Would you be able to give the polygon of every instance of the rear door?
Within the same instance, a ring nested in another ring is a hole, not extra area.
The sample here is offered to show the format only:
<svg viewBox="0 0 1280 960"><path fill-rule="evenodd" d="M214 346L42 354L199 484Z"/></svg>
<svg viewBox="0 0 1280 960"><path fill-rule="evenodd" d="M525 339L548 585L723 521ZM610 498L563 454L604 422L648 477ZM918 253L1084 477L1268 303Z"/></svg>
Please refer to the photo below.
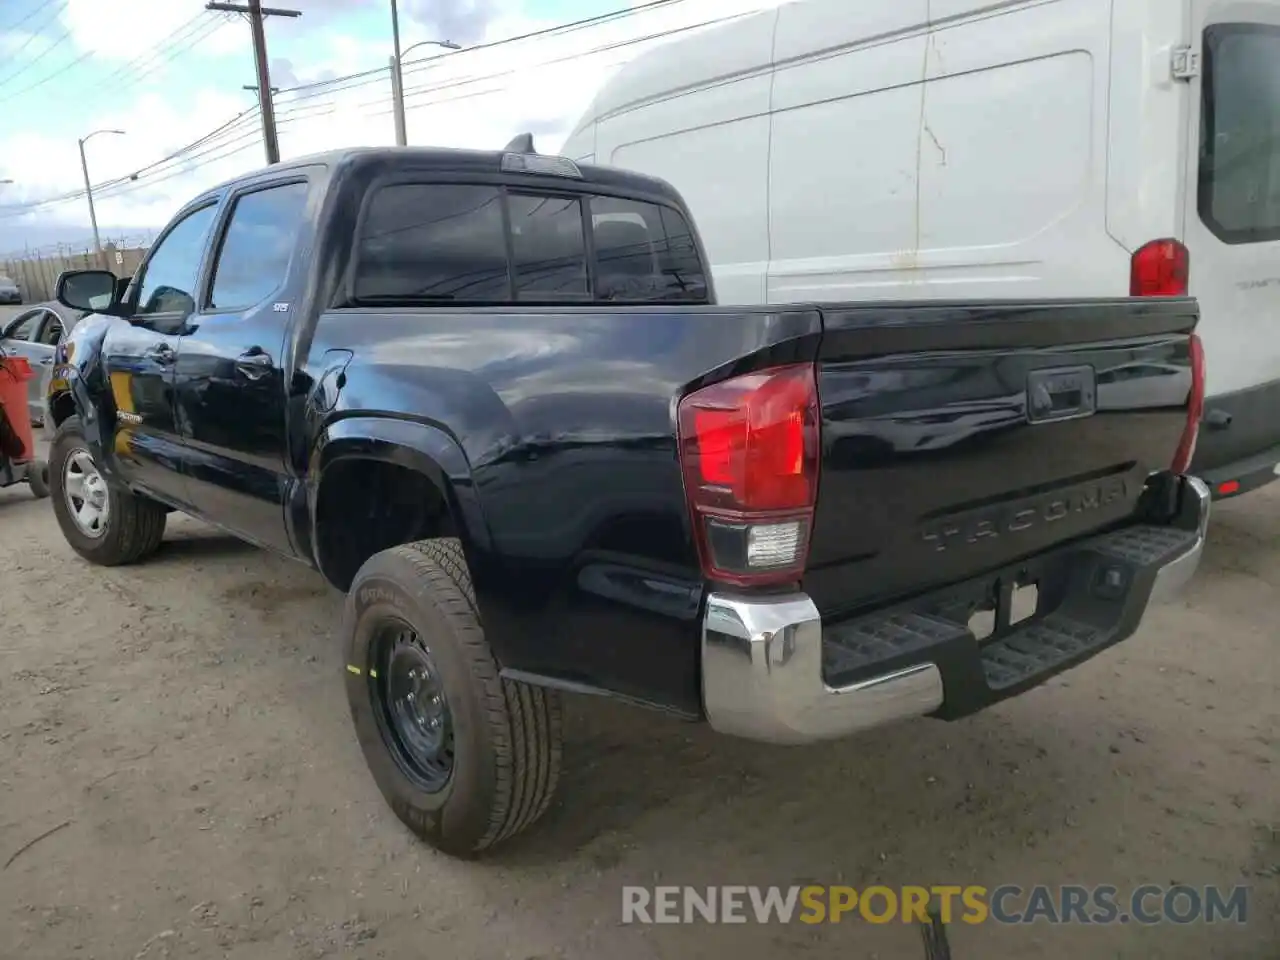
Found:
<svg viewBox="0 0 1280 960"><path fill-rule="evenodd" d="M1191 252L1190 293L1200 301L1202 321L1198 329L1206 347L1208 427L1201 435L1196 465L1209 469L1250 456L1280 441L1280 293L1280 3L1275 0L1193 0L1192 46L1203 51L1199 76L1193 79L1188 142L1191 175L1187 179L1185 240ZM1229 428L1215 420L1215 409L1231 416Z"/></svg>

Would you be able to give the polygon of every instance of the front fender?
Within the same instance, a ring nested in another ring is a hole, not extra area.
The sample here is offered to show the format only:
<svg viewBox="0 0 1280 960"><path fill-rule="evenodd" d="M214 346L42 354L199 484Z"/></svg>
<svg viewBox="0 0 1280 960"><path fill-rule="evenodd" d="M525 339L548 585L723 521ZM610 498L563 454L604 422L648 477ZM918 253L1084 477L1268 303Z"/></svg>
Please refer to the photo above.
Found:
<svg viewBox="0 0 1280 960"><path fill-rule="evenodd" d="M109 477L117 472L112 444L116 433L114 399L105 384L101 363L101 345L106 332L106 324L81 322L58 347L45 398L46 417L45 434L51 441L57 429L53 422L55 410L69 397L74 408L74 414L79 416L87 446L100 469Z"/></svg>
<svg viewBox="0 0 1280 960"><path fill-rule="evenodd" d="M376 417L344 417L329 422L322 429L310 454L307 473L307 499L311 530L315 529L319 487L326 468L341 460L354 458L377 460L406 467L427 476L438 488L448 504L467 558L491 553L491 535L481 507L469 464L459 444L441 428L408 419L380 416ZM314 541L309 550L314 554Z"/></svg>

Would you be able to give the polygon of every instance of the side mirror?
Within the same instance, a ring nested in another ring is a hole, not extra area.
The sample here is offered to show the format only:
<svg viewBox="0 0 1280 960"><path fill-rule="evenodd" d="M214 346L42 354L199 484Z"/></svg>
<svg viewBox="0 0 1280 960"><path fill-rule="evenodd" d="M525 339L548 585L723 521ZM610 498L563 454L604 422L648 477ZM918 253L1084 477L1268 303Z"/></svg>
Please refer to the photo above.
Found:
<svg viewBox="0 0 1280 960"><path fill-rule="evenodd" d="M59 303L72 309L94 312L102 312L110 310L118 305L117 279L112 272L101 270L74 270L62 272L57 279L55 291L55 298Z"/></svg>

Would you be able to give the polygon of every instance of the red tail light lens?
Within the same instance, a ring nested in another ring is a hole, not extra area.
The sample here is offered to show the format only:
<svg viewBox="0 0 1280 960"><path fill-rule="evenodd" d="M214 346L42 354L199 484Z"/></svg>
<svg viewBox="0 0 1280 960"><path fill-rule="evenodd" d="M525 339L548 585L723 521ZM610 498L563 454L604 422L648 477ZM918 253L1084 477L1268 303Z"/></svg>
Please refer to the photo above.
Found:
<svg viewBox="0 0 1280 960"><path fill-rule="evenodd" d="M1193 332L1190 336L1189 350L1192 374L1192 385L1188 403L1187 420L1181 440L1171 467L1172 472L1184 474L1189 468L1195 453L1199 430L1204 411L1205 379L1205 362L1202 341Z"/></svg>
<svg viewBox="0 0 1280 960"><path fill-rule="evenodd" d="M704 572L707 578L745 586L794 580L804 569L816 496L819 460L819 403L813 364L767 369L708 386L685 397L678 406L680 456L695 535Z"/></svg>
<svg viewBox="0 0 1280 960"><path fill-rule="evenodd" d="M1131 262L1131 282L1130 295L1136 297L1185 296L1188 291L1190 262L1189 252L1183 244L1174 239L1151 241L1133 254Z"/></svg>

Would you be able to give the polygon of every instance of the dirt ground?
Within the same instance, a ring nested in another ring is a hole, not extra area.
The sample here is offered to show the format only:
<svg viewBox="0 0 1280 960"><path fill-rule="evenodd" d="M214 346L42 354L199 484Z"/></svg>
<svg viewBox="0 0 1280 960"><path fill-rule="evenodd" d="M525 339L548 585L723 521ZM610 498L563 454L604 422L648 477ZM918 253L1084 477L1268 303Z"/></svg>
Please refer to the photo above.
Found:
<svg viewBox="0 0 1280 960"><path fill-rule="evenodd" d="M962 723L913 722L861 739L802 749L765 749L645 712L595 701L570 703L564 786L554 812L528 839L479 864L451 861L419 845L388 811L367 773L349 725L335 627L342 600L312 572L238 543L184 518L173 521L161 553L145 566L91 569L66 547L48 505L21 487L0 491L4 553L0 602L0 958L417 958L736 958L919 958L925 955L916 929L854 921L822 926L623 926L620 889L627 884L980 884L1251 884L1248 923L1241 925L959 926L950 931L954 958L1280 958L1280 714L1277 615L1280 580L1280 489L1266 490L1219 508L1205 565L1184 601L1157 609L1132 640L1038 690Z"/></svg>

